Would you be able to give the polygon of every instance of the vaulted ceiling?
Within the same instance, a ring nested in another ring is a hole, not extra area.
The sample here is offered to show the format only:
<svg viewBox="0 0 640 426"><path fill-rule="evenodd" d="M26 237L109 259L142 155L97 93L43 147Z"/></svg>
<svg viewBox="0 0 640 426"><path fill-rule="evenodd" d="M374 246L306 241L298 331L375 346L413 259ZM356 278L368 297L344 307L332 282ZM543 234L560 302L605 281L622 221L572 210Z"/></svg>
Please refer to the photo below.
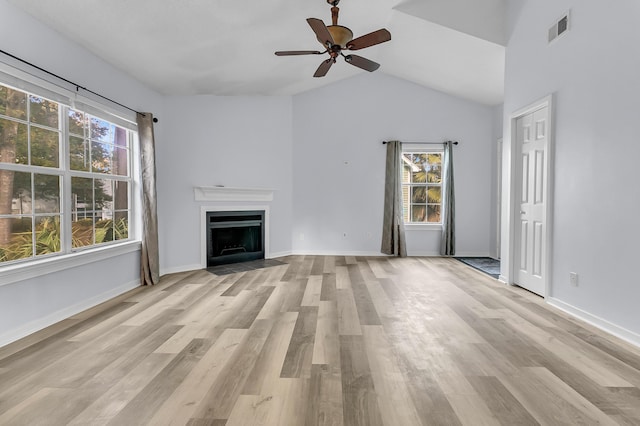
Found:
<svg viewBox="0 0 640 426"><path fill-rule="evenodd" d="M324 57L319 55L278 57L273 54L278 50L323 50L305 19L312 16L331 24L330 5L324 0L161 0L58 0L54 1L28 0L9 0L15 5L113 65L161 93L168 95L292 95L365 72L340 60L323 79L311 77ZM356 37L386 27L392 34L392 41L356 52L382 65L378 71L457 96L490 105L501 104L503 93L506 0L341 0L339 23L350 28Z"/></svg>

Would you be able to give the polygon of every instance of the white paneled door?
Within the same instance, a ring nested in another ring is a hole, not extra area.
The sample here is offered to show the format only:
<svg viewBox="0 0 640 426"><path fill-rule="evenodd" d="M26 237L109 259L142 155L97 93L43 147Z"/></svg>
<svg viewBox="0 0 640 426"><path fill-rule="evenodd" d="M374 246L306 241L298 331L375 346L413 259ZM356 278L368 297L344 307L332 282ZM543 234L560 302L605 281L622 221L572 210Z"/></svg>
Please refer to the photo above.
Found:
<svg viewBox="0 0 640 426"><path fill-rule="evenodd" d="M515 250L514 264L515 270L515 282L520 286L545 297L545 272L546 252L547 248L545 215L548 193L547 177L548 146L549 139L548 106L516 118L516 141L520 155L517 177L517 198L520 208L516 215Z"/></svg>

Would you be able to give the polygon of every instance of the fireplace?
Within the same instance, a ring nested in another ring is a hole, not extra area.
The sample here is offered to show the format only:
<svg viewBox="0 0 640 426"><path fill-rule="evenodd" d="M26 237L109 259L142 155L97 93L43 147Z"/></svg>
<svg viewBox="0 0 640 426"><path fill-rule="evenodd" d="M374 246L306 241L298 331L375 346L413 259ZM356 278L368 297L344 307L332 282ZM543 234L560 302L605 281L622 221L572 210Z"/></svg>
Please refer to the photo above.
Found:
<svg viewBox="0 0 640 426"><path fill-rule="evenodd" d="M265 211L261 210L253 211L207 211L206 216L206 231L207 267L225 264L241 262L265 258Z"/></svg>

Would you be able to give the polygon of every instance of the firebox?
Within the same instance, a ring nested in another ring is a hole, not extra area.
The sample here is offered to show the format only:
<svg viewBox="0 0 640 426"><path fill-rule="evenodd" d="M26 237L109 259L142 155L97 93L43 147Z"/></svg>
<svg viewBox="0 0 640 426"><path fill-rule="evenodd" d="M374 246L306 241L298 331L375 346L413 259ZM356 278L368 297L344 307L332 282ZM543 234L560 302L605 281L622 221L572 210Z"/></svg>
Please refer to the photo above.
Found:
<svg viewBox="0 0 640 426"><path fill-rule="evenodd" d="M261 259L265 257L264 241L265 235L264 227L265 211L212 211L206 213L207 229L207 267L225 264Z"/></svg>

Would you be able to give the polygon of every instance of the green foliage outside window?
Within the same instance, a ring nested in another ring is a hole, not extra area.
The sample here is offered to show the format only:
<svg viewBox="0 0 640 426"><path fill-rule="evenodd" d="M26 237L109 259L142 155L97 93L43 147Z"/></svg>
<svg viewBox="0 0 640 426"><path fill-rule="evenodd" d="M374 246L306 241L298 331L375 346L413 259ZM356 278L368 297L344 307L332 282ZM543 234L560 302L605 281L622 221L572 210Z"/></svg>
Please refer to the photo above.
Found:
<svg viewBox="0 0 640 426"><path fill-rule="evenodd" d="M87 246L112 241L128 239L128 221L124 218L115 221L109 220L96 221L95 232L95 243L93 239L94 235L93 220L87 219L72 223L72 237L75 247ZM21 221L14 225L14 233L10 243L0 249L0 262L24 259L33 256L33 246L31 228L31 219L27 221ZM58 216L54 218L47 218L39 223L36 230L35 242L36 254L41 255L61 252L60 241L60 220Z"/></svg>

